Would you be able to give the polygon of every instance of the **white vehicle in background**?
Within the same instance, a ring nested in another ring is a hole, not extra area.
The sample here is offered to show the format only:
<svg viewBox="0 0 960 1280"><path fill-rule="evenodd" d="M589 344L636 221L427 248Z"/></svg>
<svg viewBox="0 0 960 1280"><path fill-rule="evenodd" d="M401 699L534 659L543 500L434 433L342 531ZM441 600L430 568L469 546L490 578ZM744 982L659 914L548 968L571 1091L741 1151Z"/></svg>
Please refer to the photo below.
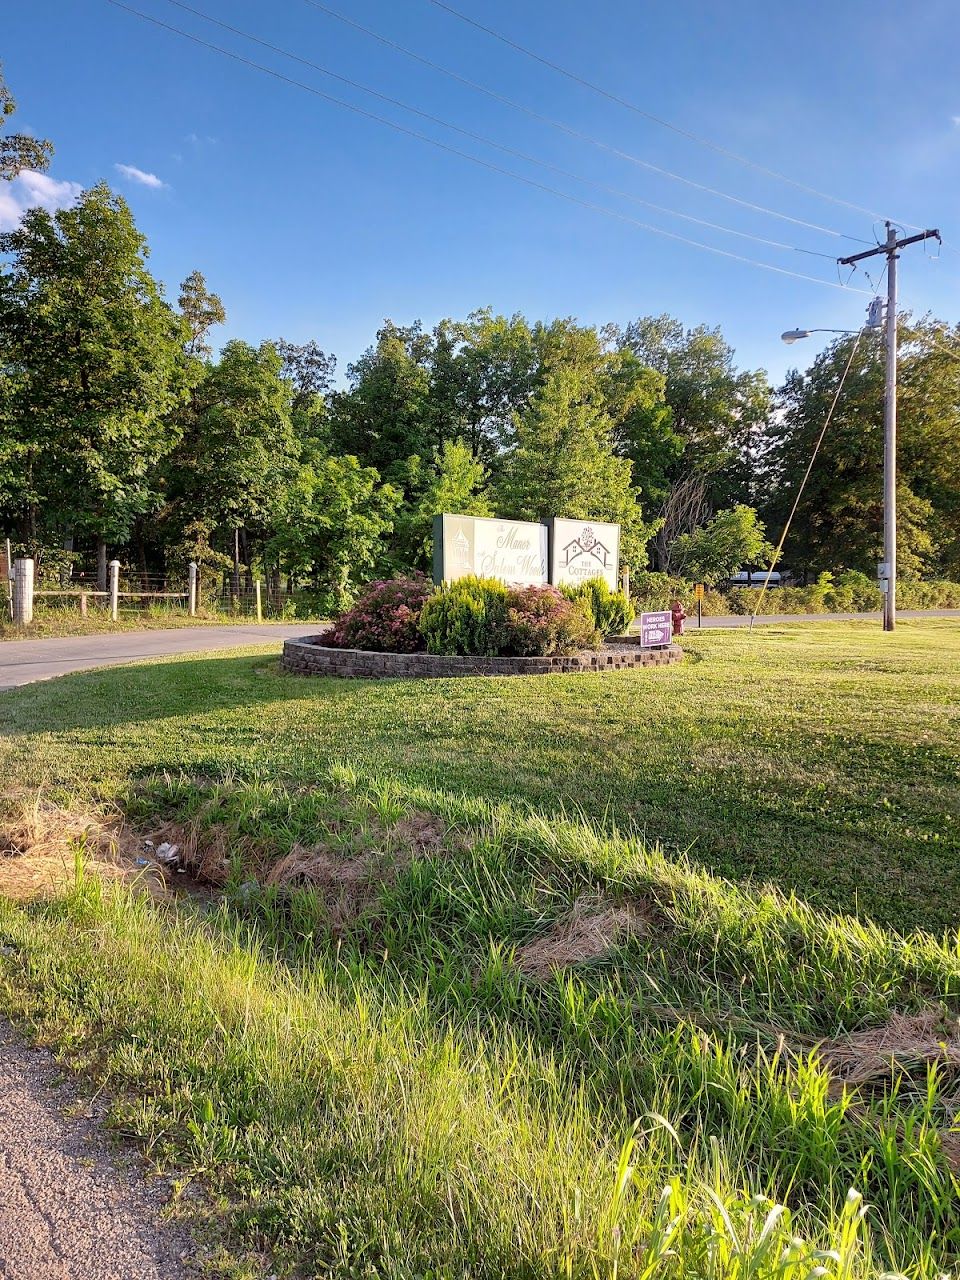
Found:
<svg viewBox="0 0 960 1280"><path fill-rule="evenodd" d="M729 587L762 587L767 579L768 571L764 569L755 570L743 569L731 577L728 583ZM785 575L781 575L780 571L774 570L769 576L768 589L782 586Z"/></svg>

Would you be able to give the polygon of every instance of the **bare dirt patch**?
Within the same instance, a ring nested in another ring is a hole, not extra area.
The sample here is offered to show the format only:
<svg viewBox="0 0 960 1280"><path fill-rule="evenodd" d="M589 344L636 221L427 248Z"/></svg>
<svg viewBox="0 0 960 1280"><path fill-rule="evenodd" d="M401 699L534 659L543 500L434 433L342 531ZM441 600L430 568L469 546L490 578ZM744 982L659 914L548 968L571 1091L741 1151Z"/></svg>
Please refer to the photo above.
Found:
<svg viewBox="0 0 960 1280"><path fill-rule="evenodd" d="M546 980L556 971L602 957L626 937L649 932L654 915L651 904L635 900L613 903L597 895L585 895L576 900L568 913L555 922L548 931L518 949L516 957L518 966L526 977L537 980Z"/></svg>

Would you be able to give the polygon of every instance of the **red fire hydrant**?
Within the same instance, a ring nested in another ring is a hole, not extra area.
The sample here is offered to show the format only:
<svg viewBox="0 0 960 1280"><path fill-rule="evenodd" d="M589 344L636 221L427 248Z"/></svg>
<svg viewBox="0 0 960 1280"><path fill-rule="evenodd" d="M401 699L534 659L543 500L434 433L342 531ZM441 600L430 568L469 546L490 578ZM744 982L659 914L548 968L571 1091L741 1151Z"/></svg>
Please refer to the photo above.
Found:
<svg viewBox="0 0 960 1280"><path fill-rule="evenodd" d="M671 602L672 632L674 638L682 636L684 632L684 621L687 615L685 610L680 600L676 599Z"/></svg>

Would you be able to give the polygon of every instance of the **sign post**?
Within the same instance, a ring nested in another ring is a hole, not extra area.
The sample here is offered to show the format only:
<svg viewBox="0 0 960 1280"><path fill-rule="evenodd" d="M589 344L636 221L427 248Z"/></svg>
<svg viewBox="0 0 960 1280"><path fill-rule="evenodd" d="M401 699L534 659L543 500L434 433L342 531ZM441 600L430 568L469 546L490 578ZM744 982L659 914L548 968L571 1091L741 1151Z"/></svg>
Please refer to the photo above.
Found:
<svg viewBox="0 0 960 1280"><path fill-rule="evenodd" d="M697 605L697 609L698 629L702 627L702 603L704 596L705 589L703 583L697 583L694 588Z"/></svg>
<svg viewBox="0 0 960 1280"><path fill-rule="evenodd" d="M641 648L664 648L670 646L672 638L672 613L668 610L645 613L640 614L640 642Z"/></svg>

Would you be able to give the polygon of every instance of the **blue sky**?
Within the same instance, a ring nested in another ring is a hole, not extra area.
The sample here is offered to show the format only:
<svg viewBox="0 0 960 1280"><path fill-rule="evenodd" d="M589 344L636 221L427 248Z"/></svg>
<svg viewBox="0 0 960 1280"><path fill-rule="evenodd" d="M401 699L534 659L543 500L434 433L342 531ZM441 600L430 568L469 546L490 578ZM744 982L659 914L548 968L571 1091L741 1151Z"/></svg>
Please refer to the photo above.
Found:
<svg viewBox="0 0 960 1280"><path fill-rule="evenodd" d="M128 199L151 246L151 267L175 299L179 280L198 267L228 308L225 337L315 339L339 357L341 370L367 346L383 318L428 324L484 306L537 319L569 314L594 324L668 311L687 324L720 324L744 366L763 365L774 379L816 350L783 347L778 334L792 326L854 327L868 298L764 270L661 237L485 169L152 26L102 0L29 0L4 15L3 68L19 103L18 122L57 144L49 181L24 180L0 196L0 223L31 198L53 199L105 178ZM960 10L954 0L920 0L908 8L885 0L813 0L802 5L694 0L639 4L625 0L453 0L461 10L645 110L820 191L908 223L941 227L947 247L937 262L918 246L902 256L902 302L956 323L960 318ZM792 271L837 283L832 257L864 246L717 198L560 132L406 58L298 0L192 0L193 7L445 120L589 179L700 219L821 253L823 258L779 249L688 223L509 156L407 114L214 26L164 0L129 0L144 12L489 162L638 220ZM878 230L869 215L808 195L610 102L461 22L429 0L329 0L330 6L433 60L636 158L815 226L868 239Z"/></svg>

